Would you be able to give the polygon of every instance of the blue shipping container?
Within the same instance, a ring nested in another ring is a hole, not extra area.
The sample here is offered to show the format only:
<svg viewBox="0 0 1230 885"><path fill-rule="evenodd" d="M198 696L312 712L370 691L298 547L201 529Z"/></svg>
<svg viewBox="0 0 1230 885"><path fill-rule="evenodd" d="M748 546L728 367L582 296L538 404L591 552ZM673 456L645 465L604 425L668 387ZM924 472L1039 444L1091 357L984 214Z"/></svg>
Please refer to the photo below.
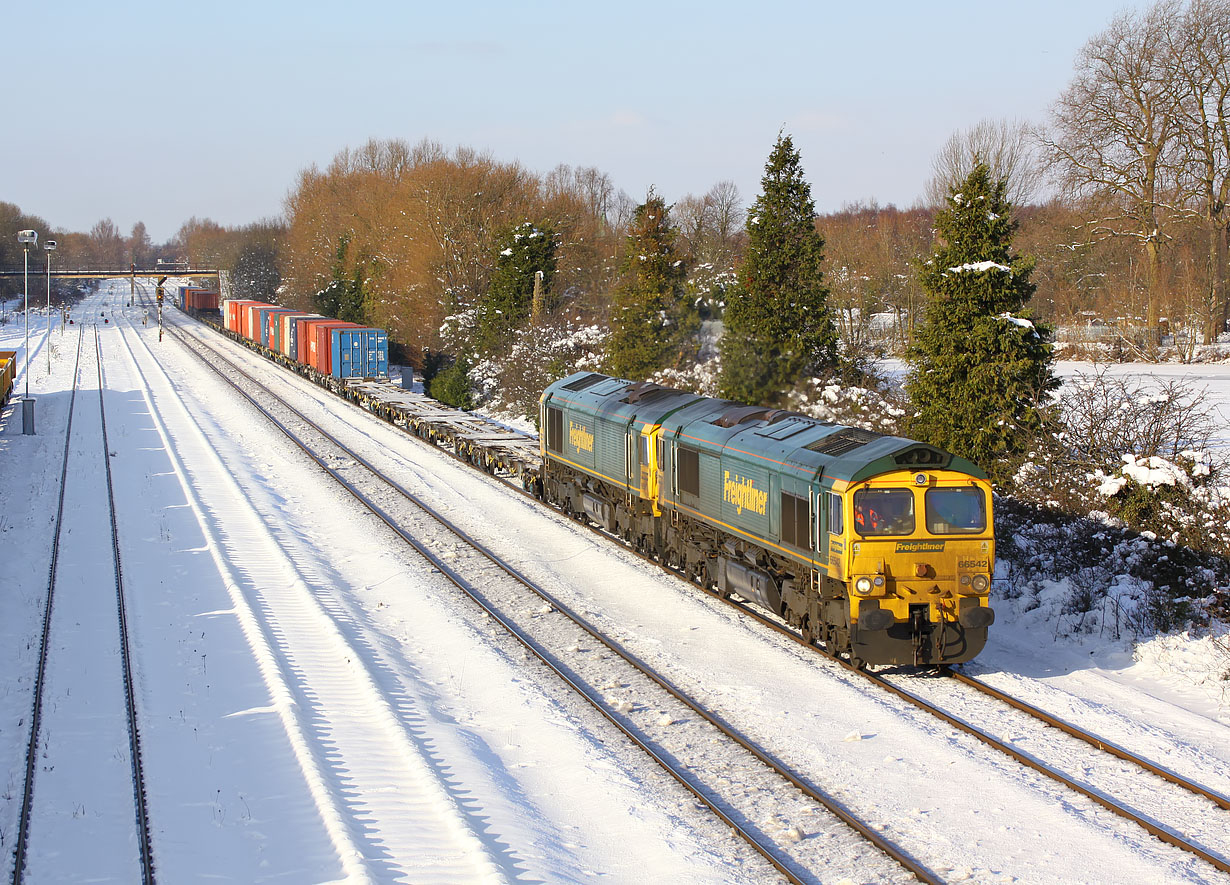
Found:
<svg viewBox="0 0 1230 885"><path fill-rule="evenodd" d="M272 348L273 317L278 314L289 313L294 313L298 312L287 308L275 307L262 308L259 312L260 332L260 337L258 343L266 347Z"/></svg>
<svg viewBox="0 0 1230 885"><path fill-rule="evenodd" d="M365 328L336 328L331 331L331 375L338 378L388 378L388 345L387 334L383 329Z"/></svg>
<svg viewBox="0 0 1230 885"><path fill-rule="evenodd" d="M310 313L287 314L283 319L284 325L284 340L278 343L277 351L292 359L301 362L306 361L299 355L298 340L298 319L322 318L320 314Z"/></svg>

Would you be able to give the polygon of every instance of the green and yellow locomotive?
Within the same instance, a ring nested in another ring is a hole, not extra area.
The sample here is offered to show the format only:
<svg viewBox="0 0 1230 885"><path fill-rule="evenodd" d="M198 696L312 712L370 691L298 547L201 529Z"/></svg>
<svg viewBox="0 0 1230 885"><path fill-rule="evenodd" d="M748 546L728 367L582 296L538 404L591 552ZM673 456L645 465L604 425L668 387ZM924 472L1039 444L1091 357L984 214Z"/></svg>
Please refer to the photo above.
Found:
<svg viewBox="0 0 1230 885"><path fill-rule="evenodd" d="M711 399L645 382L631 382L596 373L577 373L550 385L541 397L541 496L577 516L582 516L686 572L704 586L741 597L775 613L853 663L939 665L970 660L983 648L994 617L988 598L995 557L990 484L978 466L926 444L820 421L795 413Z"/></svg>

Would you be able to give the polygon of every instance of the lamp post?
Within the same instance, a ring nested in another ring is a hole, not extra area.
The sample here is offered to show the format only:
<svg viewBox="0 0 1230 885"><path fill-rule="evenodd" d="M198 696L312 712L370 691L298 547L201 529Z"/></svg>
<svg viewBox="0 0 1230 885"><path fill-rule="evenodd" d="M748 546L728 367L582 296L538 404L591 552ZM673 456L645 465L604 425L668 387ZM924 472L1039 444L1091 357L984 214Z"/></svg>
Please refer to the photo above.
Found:
<svg viewBox="0 0 1230 885"><path fill-rule="evenodd" d="M47 304L45 342L45 348L47 352L48 368L48 376L50 376L51 370L51 356L49 336L50 336L50 326L52 321L50 311L50 271L51 253L56 250L57 244L55 240L47 240L43 243L46 256L47 298Z"/></svg>
<svg viewBox="0 0 1230 885"><path fill-rule="evenodd" d="M37 245L38 233L33 230L18 231L17 239L23 246L25 269L24 277L25 283L24 301L25 307L25 393L23 401L23 433L28 435L34 433L33 410L33 401L29 396L29 377L30 373L29 358L29 306L28 283L28 254L30 246Z"/></svg>

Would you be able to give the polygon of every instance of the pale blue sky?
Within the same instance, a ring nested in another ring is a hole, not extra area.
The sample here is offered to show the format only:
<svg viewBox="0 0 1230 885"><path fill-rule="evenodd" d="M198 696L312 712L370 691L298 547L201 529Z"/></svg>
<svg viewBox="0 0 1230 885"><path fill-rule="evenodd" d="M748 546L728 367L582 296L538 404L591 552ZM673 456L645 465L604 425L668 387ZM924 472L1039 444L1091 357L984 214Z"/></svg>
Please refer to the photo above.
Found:
<svg viewBox="0 0 1230 885"><path fill-rule="evenodd" d="M1033 0L1028 5L981 2L645 2L589 3L394 2L346 3L201 0L197 3L76 0L48 4L9 2L0 16L6 37L1 50L9 104L0 150L0 197L68 229L84 230L108 216L126 232L140 219L160 242L194 214L232 226L279 214L299 171L374 137L470 146L543 173L559 163L596 166L638 200L651 184L670 201L732 179L750 204L779 128L793 135L820 212L868 199L908 207L922 194L934 155L953 132L987 118L1040 120L1071 77L1078 49L1122 10L1146 5L1118 0Z"/></svg>

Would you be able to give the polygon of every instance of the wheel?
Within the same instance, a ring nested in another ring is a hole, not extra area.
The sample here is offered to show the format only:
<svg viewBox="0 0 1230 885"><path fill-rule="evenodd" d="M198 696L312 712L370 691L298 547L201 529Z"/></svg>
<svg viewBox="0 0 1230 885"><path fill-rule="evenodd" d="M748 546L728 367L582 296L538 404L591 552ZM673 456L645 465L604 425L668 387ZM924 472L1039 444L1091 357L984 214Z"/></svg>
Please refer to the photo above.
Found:
<svg viewBox="0 0 1230 885"><path fill-rule="evenodd" d="M804 641L810 645L815 643L816 638L813 632L810 617L804 616L801 626L801 635Z"/></svg>

